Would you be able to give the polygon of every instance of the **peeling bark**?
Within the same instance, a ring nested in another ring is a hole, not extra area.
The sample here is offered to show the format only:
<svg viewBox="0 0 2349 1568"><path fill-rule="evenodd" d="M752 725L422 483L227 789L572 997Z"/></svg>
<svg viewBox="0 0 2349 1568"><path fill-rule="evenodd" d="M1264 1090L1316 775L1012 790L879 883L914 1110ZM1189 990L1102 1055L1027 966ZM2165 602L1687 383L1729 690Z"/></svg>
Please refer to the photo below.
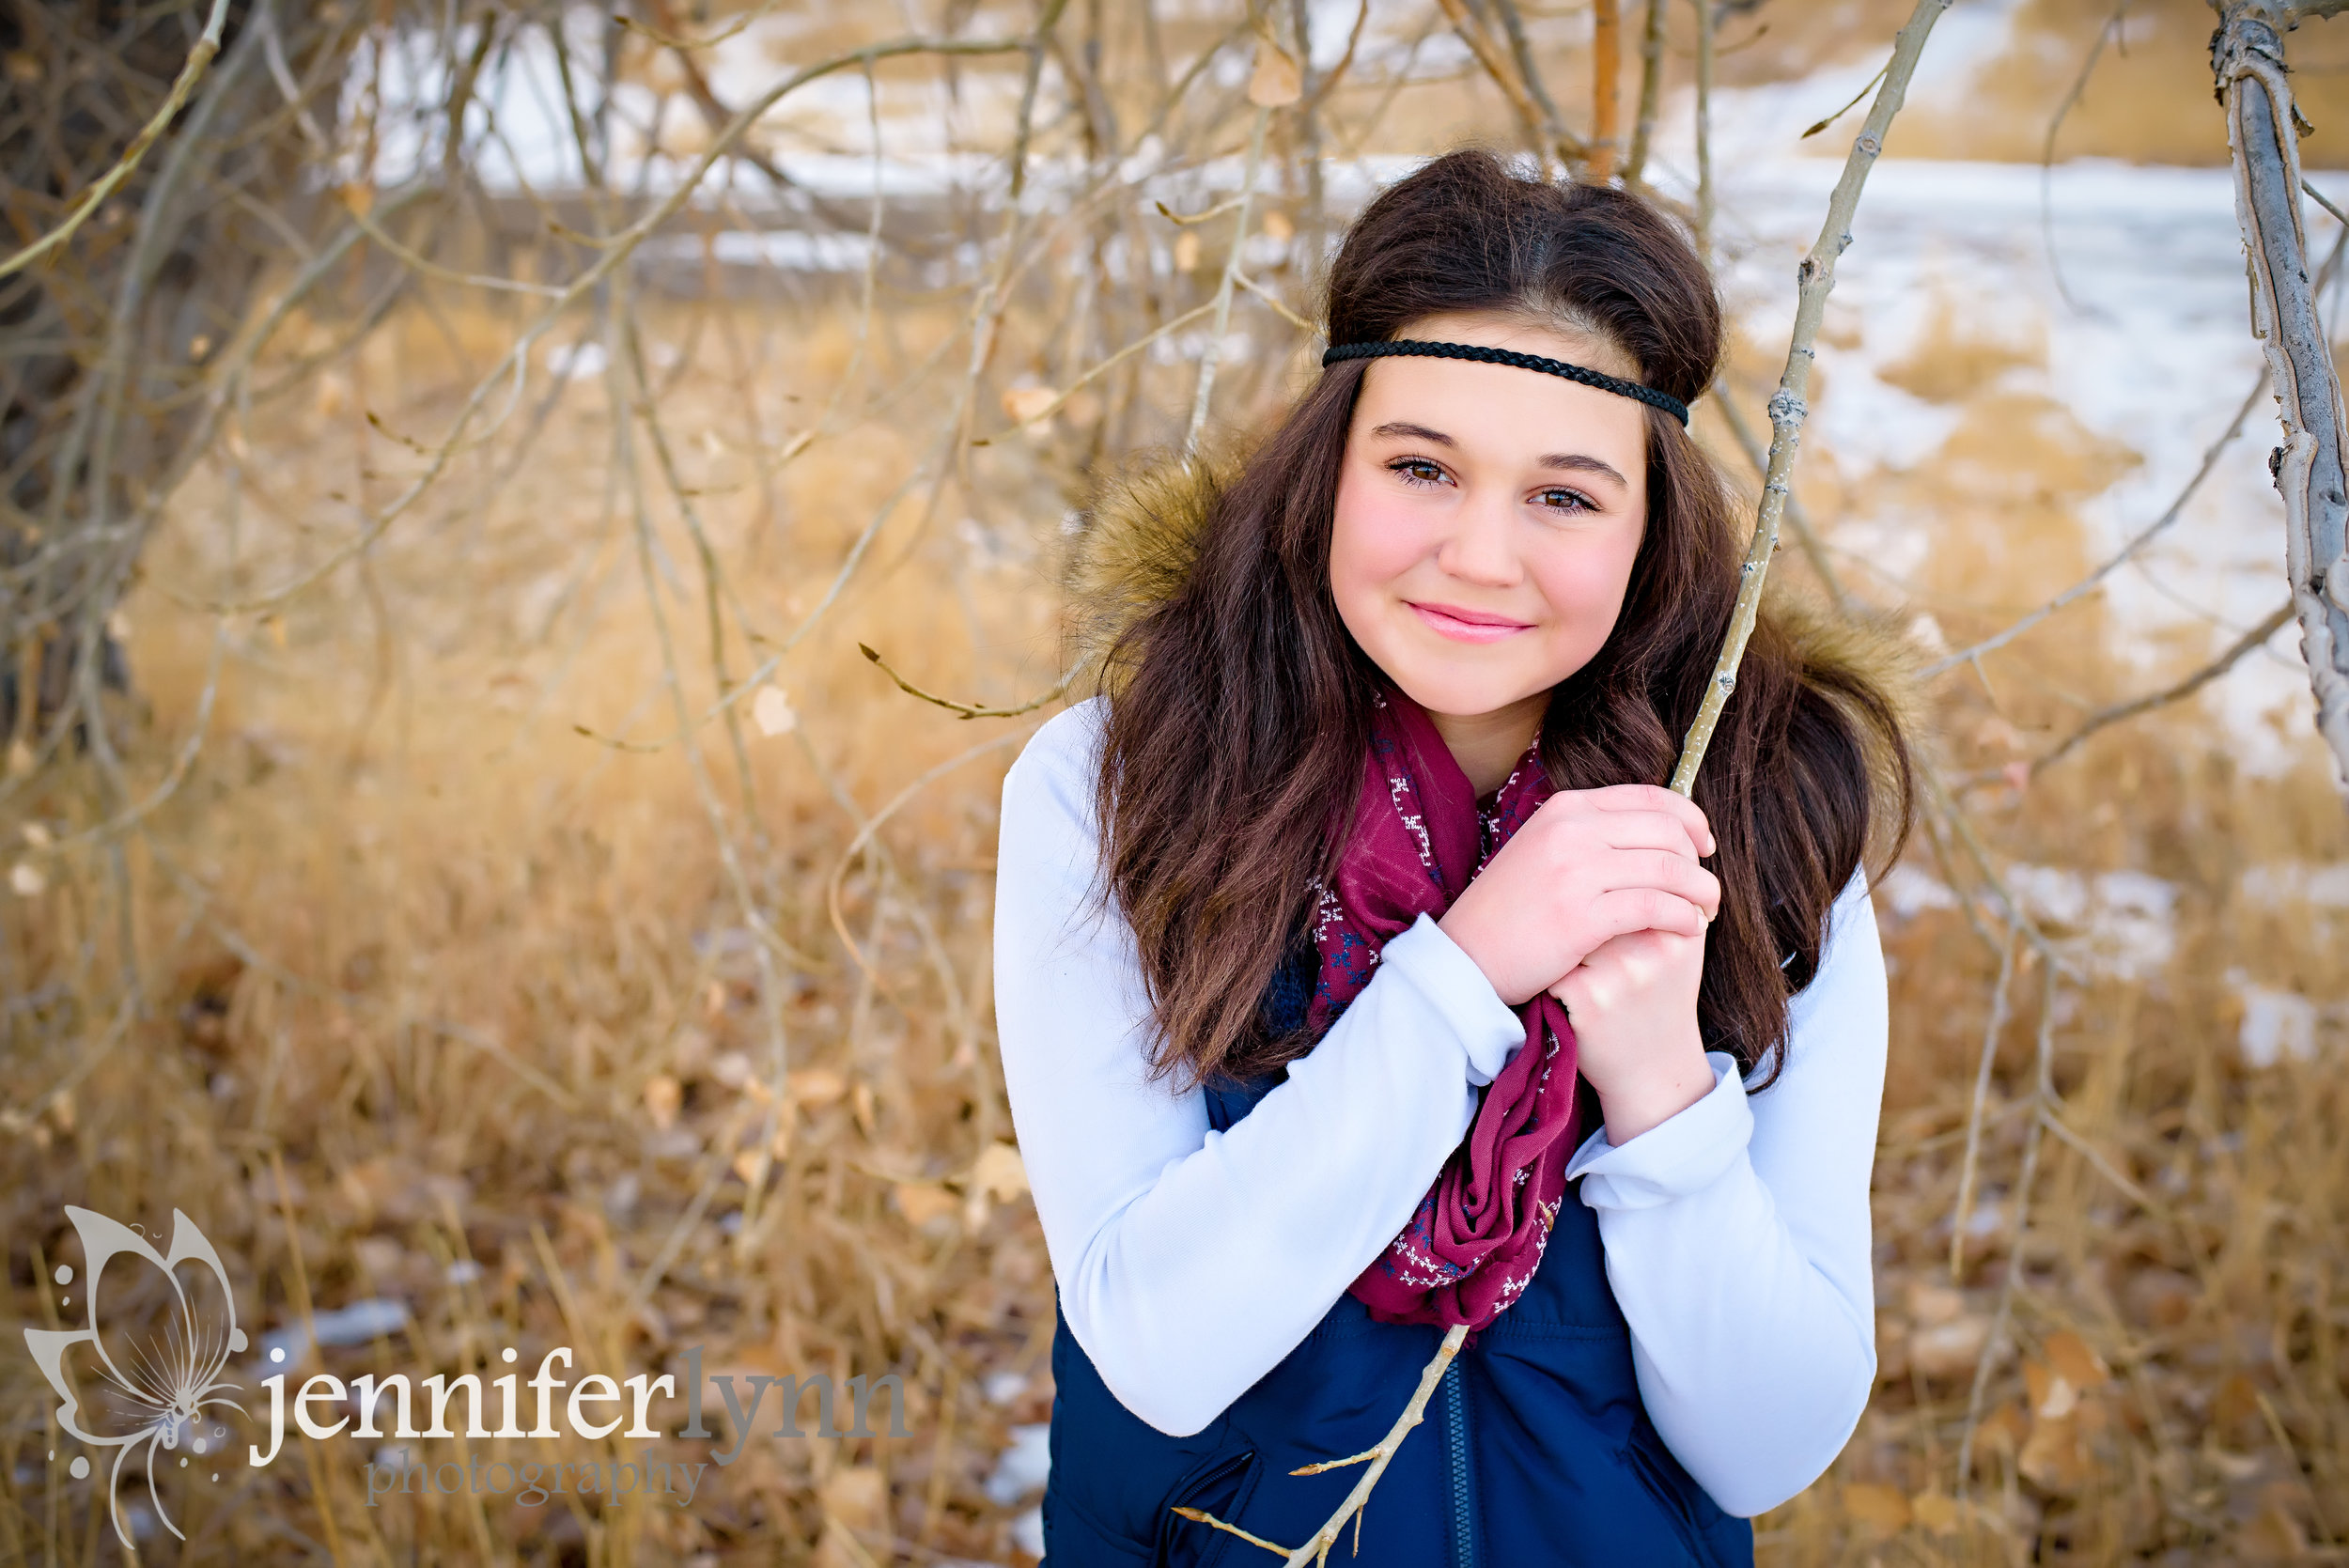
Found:
<svg viewBox="0 0 2349 1568"><path fill-rule="evenodd" d="M2299 117L2286 72L2281 37L2295 22L2280 0L2226 0L2213 42L2213 69L2226 116L2249 276L2252 328L2269 361L2285 439L2269 461L2284 508L2288 580L2317 706L2317 730L2335 758L2340 782L2349 787L2349 485L2343 458L2349 441L2340 386L2308 266L2300 203Z"/></svg>

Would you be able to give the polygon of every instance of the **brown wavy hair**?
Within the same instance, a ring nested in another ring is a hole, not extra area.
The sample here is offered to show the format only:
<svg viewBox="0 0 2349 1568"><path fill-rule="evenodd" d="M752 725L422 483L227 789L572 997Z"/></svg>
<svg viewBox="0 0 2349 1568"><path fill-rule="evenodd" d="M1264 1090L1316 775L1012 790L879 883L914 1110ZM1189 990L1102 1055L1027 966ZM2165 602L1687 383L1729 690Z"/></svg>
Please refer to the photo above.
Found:
<svg viewBox="0 0 2349 1568"><path fill-rule="evenodd" d="M1360 784L1373 695L1389 682L1344 629L1328 583L1334 497L1364 362L1332 365L1244 462L1213 485L1191 562L1172 594L1139 615L1110 648L1102 669L1109 707L1097 797L1106 872L1103 888L1131 925L1159 1031L1152 1065L1191 1082L1266 1072L1311 1049L1310 1037L1269 1035L1259 1001L1305 926L1319 880L1333 872ZM1693 794L1715 831L1722 903L1709 935L1698 1012L1704 1043L1773 1078L1781 1060L1790 997L1816 972L1828 908L1875 839L1889 862L1910 827L1912 774L1900 710L1883 682L1804 629L1774 598L1757 627ZM1722 349L1721 310L1711 277L1679 225L1650 203L1619 190L1524 177L1481 149L1439 157L1377 195L1348 230L1328 277L1329 341L1388 340L1437 313L1485 312L1597 336L1628 355L1642 380L1691 404L1711 385ZM1666 780L1709 678L1738 586L1744 541L1724 478L1674 418L1647 411L1649 518L1616 627L1597 656L1554 689L1540 737L1543 761L1560 789Z"/></svg>

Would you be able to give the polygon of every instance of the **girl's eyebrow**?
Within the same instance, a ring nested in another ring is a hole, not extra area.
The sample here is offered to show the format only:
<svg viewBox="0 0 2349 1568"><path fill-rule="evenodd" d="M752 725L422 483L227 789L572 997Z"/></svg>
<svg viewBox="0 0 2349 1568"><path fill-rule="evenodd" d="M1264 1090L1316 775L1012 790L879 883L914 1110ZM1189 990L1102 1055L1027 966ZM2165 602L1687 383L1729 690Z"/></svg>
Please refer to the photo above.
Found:
<svg viewBox="0 0 2349 1568"><path fill-rule="evenodd" d="M1585 473L1604 477L1627 489L1628 482L1621 473L1610 464L1594 456L1576 453L1553 453L1535 458L1535 467L1572 473ZM1370 431L1372 437L1415 439L1455 449L1458 443L1452 437L1432 428L1410 422L1399 421L1382 424Z"/></svg>
<svg viewBox="0 0 2349 1568"><path fill-rule="evenodd" d="M1536 467L1569 472L1593 474L1612 480L1616 485L1627 489L1627 479L1611 465L1597 458L1584 454L1548 454L1536 459Z"/></svg>
<svg viewBox="0 0 2349 1568"><path fill-rule="evenodd" d="M1417 439L1450 447L1456 447L1457 443L1453 438L1441 432L1414 423L1405 422L1392 422L1374 427L1370 434L1375 437L1392 437Z"/></svg>

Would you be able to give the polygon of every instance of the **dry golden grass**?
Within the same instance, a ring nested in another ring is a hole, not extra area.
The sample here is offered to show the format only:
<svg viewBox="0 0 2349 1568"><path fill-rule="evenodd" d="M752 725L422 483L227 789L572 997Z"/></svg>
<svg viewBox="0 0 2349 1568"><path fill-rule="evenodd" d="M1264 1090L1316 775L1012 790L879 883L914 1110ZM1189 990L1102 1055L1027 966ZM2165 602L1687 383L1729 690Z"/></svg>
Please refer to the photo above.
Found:
<svg viewBox="0 0 2349 1568"><path fill-rule="evenodd" d="M1131 426L1088 392L1039 435L1006 434L888 508L863 569L779 676L794 726L700 724L704 772L675 743L664 624L686 712L701 713L820 602L837 563L910 473L948 404L963 301L902 301L882 311L839 430L774 470L859 358L841 296L799 306L644 304L663 426L725 584L725 635L713 649L697 547L655 473L642 531L621 461L653 472L643 426L617 432L600 379L576 381L537 439L472 450L363 560L274 614L222 622L217 700L201 718L216 629L200 601L285 582L393 494L515 319L435 297L396 317L358 355L246 418L179 496L126 611L141 712L133 771L152 786L201 726L189 774L120 853L40 849L93 825L98 792L70 767L44 778L8 829L39 881L0 924L0 986L11 1012L4 1186L10 1313L24 1325L74 1321L49 1267L74 1255L65 1203L162 1228L183 1206L229 1258L249 1327L387 1296L410 1305L407 1328L323 1355L329 1370L428 1373L566 1343L613 1374L678 1369L694 1344L712 1372L902 1374L910 1438L754 1440L688 1511L432 1497L367 1507L359 1442L311 1444L265 1471L166 1474L163 1501L191 1539L148 1538L151 1561L699 1563L1012 1560L1011 1518L981 1487L1014 1428L1048 1415L1051 1281L1034 1215L994 1148L1011 1136L992 1041L988 936L998 782L1034 718L964 722L902 695L854 651L861 640L931 690L1003 703L1049 688L1058 669L1053 557L1093 446L1178 427L1191 365L1141 360ZM1952 1269L1951 1223L1999 955L1952 908L1886 921L1895 1025L1876 1187L1882 1388L1831 1476L1759 1524L1766 1562L2247 1561L2349 1556L2349 1392L2339 1354L2349 1162L2339 1081L2345 910L2248 890L2246 871L2349 861L2341 807L2313 750L2280 779L2243 775L2211 713L2191 702L2108 733L2019 790L2000 777L2101 702L2148 688L2092 598L1936 691L1939 756L1998 865L2150 875L2175 890L2170 953L2140 974L2083 965L2042 1019L2045 963L2024 950L1996 1055L1964 1259ZM1941 526L1914 587L1953 643L1987 631L2091 565L2078 510L2135 460L2004 375L2045 350L1944 315L1891 380L1963 413L1944 448L1913 472L1805 490L1828 517L1929 505ZM119 1560L97 1489L65 1475L47 1390L23 1357L0 1356L0 1558L63 1564ZM2074 116L2065 149L2207 162L2217 119L2175 115L2192 5L2166 0ZM2104 7L2031 6L2026 31L2054 41L1979 120L1905 127L1894 150L2029 157ZM1724 58L1724 80L1767 79L1888 39L1905 2L1770 8L1771 35ZM993 368L1009 387L1065 374L1076 349L1049 282L1008 318ZM2311 1052L2254 1069L2236 1051L2247 984L2317 1002ZM1418 138L1495 129L1489 97L1457 82L1408 88L1387 107ZM2042 1025L2071 1143L2043 1138L2020 1250L2011 1234ZM1263 349L1223 370L1219 413L1244 428L1275 405L1299 367ZM1977 1357L2005 1295L2018 1352L1995 1360L1963 1503L1957 1464ZM608 1460L644 1445L490 1442L488 1457ZM712 814L783 955L764 976ZM1921 876L1974 883L1945 827L1911 848ZM134 955L145 1004L117 1031L107 975ZM869 815L937 768L857 857L847 853ZM279 355L333 343L345 323L321 318L286 335ZM1194 298L1215 286L1215 237L1185 269ZM2054 927L2061 951L2093 950L2093 930ZM1074 234L1039 272L1074 272Z"/></svg>

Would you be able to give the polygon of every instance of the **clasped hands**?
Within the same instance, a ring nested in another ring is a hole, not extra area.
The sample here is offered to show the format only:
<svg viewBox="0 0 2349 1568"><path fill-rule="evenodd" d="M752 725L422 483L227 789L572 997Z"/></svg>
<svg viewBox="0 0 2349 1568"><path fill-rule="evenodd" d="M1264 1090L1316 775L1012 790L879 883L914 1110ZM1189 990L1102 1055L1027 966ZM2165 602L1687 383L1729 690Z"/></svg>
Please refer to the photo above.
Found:
<svg viewBox="0 0 2349 1568"><path fill-rule="evenodd" d="M1610 1145L1620 1146L1693 1104L1715 1086L1696 1020L1708 924L1719 908L1719 880L1699 862L1717 846L1703 814L1692 801L1658 786L1632 784L1556 793L1536 809L1447 910L1439 925L1478 966L1505 1003L1517 1007L1546 989L1566 1007L1577 1038L1579 1067L1599 1095Z"/></svg>

